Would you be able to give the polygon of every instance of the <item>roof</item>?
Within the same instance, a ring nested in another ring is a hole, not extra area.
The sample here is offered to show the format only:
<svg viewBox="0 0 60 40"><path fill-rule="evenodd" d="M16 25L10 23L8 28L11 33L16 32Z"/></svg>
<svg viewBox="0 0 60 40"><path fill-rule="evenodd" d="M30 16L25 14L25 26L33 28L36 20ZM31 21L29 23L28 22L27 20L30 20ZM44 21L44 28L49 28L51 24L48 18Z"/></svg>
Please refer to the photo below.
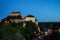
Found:
<svg viewBox="0 0 60 40"><path fill-rule="evenodd" d="M29 16L25 16L28 17L35 17L32 15L27 15Z"/></svg>
<svg viewBox="0 0 60 40"><path fill-rule="evenodd" d="M20 15L20 12L11 12L15 14L15 13L19 13Z"/></svg>
<svg viewBox="0 0 60 40"><path fill-rule="evenodd" d="M9 15L12 16L16 16L20 15L21 17L21 13L19 12L13 12Z"/></svg>

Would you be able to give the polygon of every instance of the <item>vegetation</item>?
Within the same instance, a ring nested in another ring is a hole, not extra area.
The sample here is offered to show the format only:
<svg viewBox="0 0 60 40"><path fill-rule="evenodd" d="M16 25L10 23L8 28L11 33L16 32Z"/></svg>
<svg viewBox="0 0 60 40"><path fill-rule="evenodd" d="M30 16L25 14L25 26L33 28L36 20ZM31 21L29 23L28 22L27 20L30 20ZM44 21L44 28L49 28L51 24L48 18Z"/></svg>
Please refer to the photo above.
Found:
<svg viewBox="0 0 60 40"><path fill-rule="evenodd" d="M30 22L26 22L26 24L25 29L22 25L22 23L15 24L14 22L14 24L8 23L9 24L4 26L1 22L0 25L0 40L23 40L25 38L26 40L30 39L29 40L33 37L33 34L34 36L33 31L37 29L34 27L36 27L34 23ZM21 25L20 26L20 24L21 24Z"/></svg>

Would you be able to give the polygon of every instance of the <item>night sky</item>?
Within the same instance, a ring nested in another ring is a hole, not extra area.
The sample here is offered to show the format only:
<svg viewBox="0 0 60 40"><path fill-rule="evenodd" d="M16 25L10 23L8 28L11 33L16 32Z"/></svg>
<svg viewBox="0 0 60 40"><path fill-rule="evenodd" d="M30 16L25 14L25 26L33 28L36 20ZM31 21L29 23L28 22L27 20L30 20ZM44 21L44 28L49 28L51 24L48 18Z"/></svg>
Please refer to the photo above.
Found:
<svg viewBox="0 0 60 40"><path fill-rule="evenodd" d="M59 22L60 20L60 0L0 0L0 20L6 17L12 12L17 12L17 11L21 12L22 17L24 17L30 14L35 16L38 21L43 22L55 22L55 21Z"/></svg>

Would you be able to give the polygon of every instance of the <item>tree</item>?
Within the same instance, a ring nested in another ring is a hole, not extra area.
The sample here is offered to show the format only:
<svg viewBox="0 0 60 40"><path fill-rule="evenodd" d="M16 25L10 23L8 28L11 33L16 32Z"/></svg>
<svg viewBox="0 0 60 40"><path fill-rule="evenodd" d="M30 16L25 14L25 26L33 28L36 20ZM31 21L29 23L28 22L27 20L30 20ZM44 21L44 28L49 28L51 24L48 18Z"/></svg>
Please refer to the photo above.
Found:
<svg viewBox="0 0 60 40"><path fill-rule="evenodd" d="M10 23L6 26L2 25L2 28L0 28L0 40L23 40L24 38L22 34L20 32L20 28L21 30L20 26L18 27L15 26Z"/></svg>
<svg viewBox="0 0 60 40"><path fill-rule="evenodd" d="M25 39L28 40L32 40L32 39L34 36L34 31L37 31L37 28L35 27L37 27L33 22L29 21L24 23L26 23L25 29L24 27L23 29L25 30L21 31L22 35L24 35Z"/></svg>

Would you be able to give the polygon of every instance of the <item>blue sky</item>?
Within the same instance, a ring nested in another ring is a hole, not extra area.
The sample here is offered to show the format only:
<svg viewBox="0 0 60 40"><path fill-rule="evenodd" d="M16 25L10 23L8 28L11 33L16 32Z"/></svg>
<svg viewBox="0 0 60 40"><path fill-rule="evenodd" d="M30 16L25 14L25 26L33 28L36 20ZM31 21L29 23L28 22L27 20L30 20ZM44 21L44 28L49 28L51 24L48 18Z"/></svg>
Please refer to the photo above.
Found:
<svg viewBox="0 0 60 40"><path fill-rule="evenodd" d="M60 21L60 0L0 0L0 20L6 17L12 12L15 11L13 12L17 11L16 12L18 11L21 12L22 17L24 17L30 14L35 16L38 21L43 22L50 22L54 21L52 22L59 21Z"/></svg>

